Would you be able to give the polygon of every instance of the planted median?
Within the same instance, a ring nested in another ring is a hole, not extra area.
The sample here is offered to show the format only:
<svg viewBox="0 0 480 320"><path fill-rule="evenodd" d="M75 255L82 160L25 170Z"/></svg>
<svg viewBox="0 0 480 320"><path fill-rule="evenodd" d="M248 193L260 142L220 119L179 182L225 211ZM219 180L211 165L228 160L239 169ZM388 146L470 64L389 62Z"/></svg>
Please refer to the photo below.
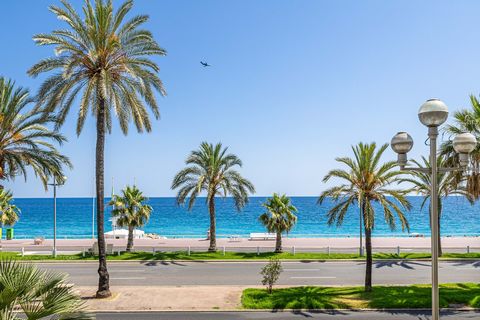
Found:
<svg viewBox="0 0 480 320"><path fill-rule="evenodd" d="M365 292L363 287L295 287L274 289L270 295L266 289L244 289L241 300L243 308L248 309L359 309L363 308L386 309L408 309L431 308L431 287L427 285L411 285L409 286L374 286L372 292ZM467 307L480 308L480 284L468 283L460 283L456 284L440 284L440 307Z"/></svg>

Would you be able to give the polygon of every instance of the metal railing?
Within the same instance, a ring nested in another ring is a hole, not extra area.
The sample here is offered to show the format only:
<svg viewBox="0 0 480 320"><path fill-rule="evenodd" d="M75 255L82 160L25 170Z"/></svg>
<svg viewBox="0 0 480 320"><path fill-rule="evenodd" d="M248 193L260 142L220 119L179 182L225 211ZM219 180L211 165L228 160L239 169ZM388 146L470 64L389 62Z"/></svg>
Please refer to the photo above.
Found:
<svg viewBox="0 0 480 320"><path fill-rule="evenodd" d="M283 251L294 255L302 253L323 253L328 255L333 254L351 253L355 254L358 253L358 247L308 247L284 246ZM133 252L169 253L176 252L182 252L188 255L195 252L206 252L209 246L182 246L184 247L174 246L169 247L163 246L154 246L140 245L133 248ZM39 246L31 245L26 246L16 246L0 247L0 251L5 252L20 253L23 257L24 255L45 254L51 254L53 250L53 246L43 245ZM380 253L396 255L412 253L430 253L430 248L416 247L406 247L396 246L394 247L376 247L372 248L373 253ZM217 252L221 252L225 255L227 252L248 253L255 253L259 255L262 253L270 253L274 251L274 246L259 246L243 247L219 246ZM86 246L65 246L59 245L57 249L58 254L77 254L81 253L85 255L89 253L92 247ZM444 248L444 253L480 253L480 247L470 246L463 247L452 247ZM119 254L121 252L125 251L125 245L119 246L117 245L113 247L113 253Z"/></svg>

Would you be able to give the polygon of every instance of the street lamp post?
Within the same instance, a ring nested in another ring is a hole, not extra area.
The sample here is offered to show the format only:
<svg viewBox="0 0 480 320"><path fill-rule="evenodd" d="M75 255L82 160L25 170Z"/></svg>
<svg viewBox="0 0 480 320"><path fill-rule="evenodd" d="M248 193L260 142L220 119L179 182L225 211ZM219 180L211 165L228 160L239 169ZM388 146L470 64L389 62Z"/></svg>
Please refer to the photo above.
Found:
<svg viewBox="0 0 480 320"><path fill-rule="evenodd" d="M397 162L402 170L413 171L428 173L431 175L430 215L431 221L431 251L432 261L431 265L432 285L432 320L439 320L439 299L438 276L438 244L439 234L438 211L438 204L436 200L438 197L438 190L437 173L462 170L468 165L468 154L473 151L477 143L476 139L471 133L463 133L456 136L453 141L453 145L455 152L459 154L460 167L437 168L437 147L438 127L444 123L448 117L448 109L446 105L438 99L429 99L419 109L418 116L421 123L428 127L428 137L430 141L430 168L414 168L406 167L408 161L407 154L413 147L413 141L409 134L405 132L399 132L391 139L391 148L398 154L398 158Z"/></svg>
<svg viewBox="0 0 480 320"><path fill-rule="evenodd" d="M57 215L56 196L56 190L57 186L62 186L67 178L66 176L63 176L63 181L61 182L57 182L57 180L55 176L53 178L53 183L48 184L53 187L54 204L54 208L53 213L54 213L53 218L53 256L56 257L57 255L56 236L56 229L57 225L56 221Z"/></svg>

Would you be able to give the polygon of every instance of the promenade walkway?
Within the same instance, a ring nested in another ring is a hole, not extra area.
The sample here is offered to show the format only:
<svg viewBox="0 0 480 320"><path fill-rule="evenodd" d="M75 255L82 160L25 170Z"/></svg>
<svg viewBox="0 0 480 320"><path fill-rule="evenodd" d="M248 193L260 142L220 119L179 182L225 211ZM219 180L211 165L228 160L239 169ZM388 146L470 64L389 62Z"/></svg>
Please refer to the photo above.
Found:
<svg viewBox="0 0 480 320"><path fill-rule="evenodd" d="M285 251L295 250L297 252L324 252L329 251L339 253L358 252L359 238L284 238L283 243ZM135 239L133 248L138 251L184 251L189 249L193 251L206 251L209 245L209 241L204 239L193 239L184 238L180 239ZM403 252L428 252L430 247L430 237L377 237L372 240L374 251L379 252L395 252L399 249ZM225 238L218 238L217 245L219 250L246 252L264 251L272 251L275 245L275 240L251 240L244 238L239 238L236 242ZM445 252L480 252L480 237L444 237L441 242ZM34 245L33 239L18 239L16 240L2 240L1 245L2 251L19 251L23 248L27 252L34 252L51 251L53 244L53 240L47 238L42 245ZM69 252L80 252L92 247L96 239L57 239L57 247L59 251ZM113 244L115 251L124 249L126 245L126 240L118 239L108 239L107 243Z"/></svg>

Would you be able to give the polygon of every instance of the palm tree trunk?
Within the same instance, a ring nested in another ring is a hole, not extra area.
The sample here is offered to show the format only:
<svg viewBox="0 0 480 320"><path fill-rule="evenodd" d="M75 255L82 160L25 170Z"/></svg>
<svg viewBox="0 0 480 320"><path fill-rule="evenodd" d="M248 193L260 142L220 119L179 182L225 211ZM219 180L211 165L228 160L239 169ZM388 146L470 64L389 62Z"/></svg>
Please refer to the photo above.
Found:
<svg viewBox="0 0 480 320"><path fill-rule="evenodd" d="M440 230L441 226L441 222L442 204L440 196L438 199L438 207L437 205L438 211L438 253L439 257L441 257L443 253L442 254L441 238L441 234Z"/></svg>
<svg viewBox="0 0 480 320"><path fill-rule="evenodd" d="M283 251L282 248L282 236L281 232L277 232L276 237L276 246L275 253L281 253Z"/></svg>
<svg viewBox="0 0 480 320"><path fill-rule="evenodd" d="M217 248L216 247L216 227L215 206L215 197L211 195L209 202L210 223L210 228L209 232L210 236L210 243L208 251L211 252L215 252Z"/></svg>
<svg viewBox="0 0 480 320"><path fill-rule="evenodd" d="M365 286L365 291L368 292L372 291L372 250L371 233L371 229L369 228L365 228L365 235L366 257L366 265Z"/></svg>
<svg viewBox="0 0 480 320"><path fill-rule="evenodd" d="M3 182L5 179L4 171L5 172L4 166L4 160L0 161L0 180ZM2 245L3 229L3 223L0 223L0 249L4 248L3 247ZM4 189L4 187L1 183L0 186L0 191Z"/></svg>
<svg viewBox="0 0 480 320"><path fill-rule="evenodd" d="M133 233L134 229L133 226L128 226L128 236L126 252L131 252L133 245Z"/></svg>
<svg viewBox="0 0 480 320"><path fill-rule="evenodd" d="M441 240L441 234L440 230L441 224L441 220L442 206L441 197L438 198L438 203L437 207L438 211L438 222L437 220L438 228L438 236L437 240L438 248L438 256L441 257L443 253L442 251ZM431 212L432 206L431 202L429 207L430 227L431 231L433 226L432 223L432 219Z"/></svg>
<svg viewBox="0 0 480 320"><path fill-rule="evenodd" d="M96 293L96 298L105 298L111 296L111 293L109 289L109 277L106 260L106 248L104 232L104 155L105 133L105 100L100 98L97 111L97 128L96 151L96 196L97 218L97 232L99 256L99 269L98 267L99 280L98 289Z"/></svg>
<svg viewBox="0 0 480 320"><path fill-rule="evenodd" d="M2 183L6 180L5 169L5 161L2 156L2 159L0 161L0 181L2 181ZM4 185L2 184L0 184L0 190L2 190L4 189Z"/></svg>

